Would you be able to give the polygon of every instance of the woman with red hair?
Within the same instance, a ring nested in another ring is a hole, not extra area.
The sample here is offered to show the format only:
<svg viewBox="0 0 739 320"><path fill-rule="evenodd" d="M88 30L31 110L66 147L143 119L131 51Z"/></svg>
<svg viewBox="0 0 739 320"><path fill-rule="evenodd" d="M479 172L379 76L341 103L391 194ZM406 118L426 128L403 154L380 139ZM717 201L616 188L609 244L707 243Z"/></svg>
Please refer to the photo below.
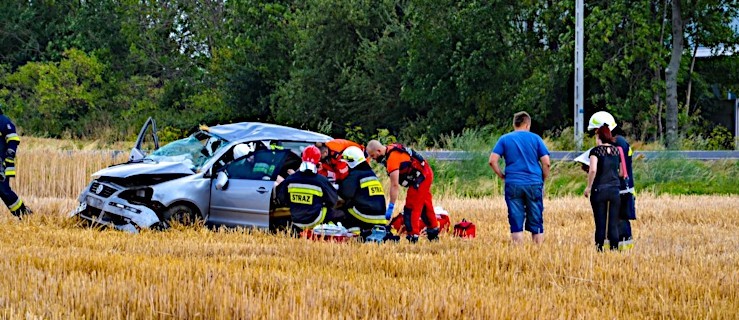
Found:
<svg viewBox="0 0 739 320"><path fill-rule="evenodd" d="M620 196L619 192L620 180L625 174L621 168L621 156L618 148L613 145L615 141L608 126L602 126L596 130L596 140L598 145L589 152L590 163L588 175L588 184L584 192L585 197L589 197L594 214L595 228L595 242L599 251L603 250L605 240L607 235L610 249L617 250L620 237L618 228L619 220Z"/></svg>

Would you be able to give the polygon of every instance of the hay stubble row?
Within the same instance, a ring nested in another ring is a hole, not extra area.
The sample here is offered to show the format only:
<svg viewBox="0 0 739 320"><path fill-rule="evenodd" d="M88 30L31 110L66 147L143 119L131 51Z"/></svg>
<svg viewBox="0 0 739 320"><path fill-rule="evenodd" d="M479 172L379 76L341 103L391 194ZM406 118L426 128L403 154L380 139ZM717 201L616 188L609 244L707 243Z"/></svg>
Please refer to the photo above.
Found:
<svg viewBox="0 0 739 320"><path fill-rule="evenodd" d="M739 246L739 201L734 197L709 196L677 197L640 196L638 205L640 218L635 225L638 246L628 253L596 253L592 246L593 220L586 198L547 198L545 213L546 243L539 247L529 244L519 247L509 246L505 207L503 198L474 199L444 198L436 201L454 214L453 221L466 217L478 225L478 238L469 241L446 236L438 243L368 245L357 243L341 244L314 242L247 230L209 230L197 227L132 235L111 231L79 228L65 218L78 191L86 185L90 169L109 159L96 162L51 153L34 159L18 159L34 170L22 171L17 187L38 214L20 223L4 211L0 218L0 318L98 318L102 319L191 318L213 319L252 318L477 318L739 318L739 256L736 251ZM60 175L64 181L34 175ZM34 177L49 185L28 184Z"/></svg>

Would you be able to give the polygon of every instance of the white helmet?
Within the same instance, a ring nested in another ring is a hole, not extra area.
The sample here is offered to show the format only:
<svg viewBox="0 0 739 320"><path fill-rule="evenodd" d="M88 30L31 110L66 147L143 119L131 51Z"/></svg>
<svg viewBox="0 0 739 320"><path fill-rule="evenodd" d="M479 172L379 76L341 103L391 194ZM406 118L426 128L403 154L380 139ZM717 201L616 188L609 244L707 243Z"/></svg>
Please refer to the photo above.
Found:
<svg viewBox="0 0 739 320"><path fill-rule="evenodd" d="M347 162L350 168L354 168L361 163L366 161L364 153L359 147L353 146L349 146L343 151L342 156L342 161Z"/></svg>
<svg viewBox="0 0 739 320"><path fill-rule="evenodd" d="M617 125L613 116L609 113L605 111L599 111L592 115L590 118L587 129L588 131L600 128L602 126L606 123L611 131L616 128Z"/></svg>
<svg viewBox="0 0 739 320"><path fill-rule="evenodd" d="M238 159L247 155L253 152L254 148L251 146L247 144L239 144L233 148L233 151L234 159Z"/></svg>

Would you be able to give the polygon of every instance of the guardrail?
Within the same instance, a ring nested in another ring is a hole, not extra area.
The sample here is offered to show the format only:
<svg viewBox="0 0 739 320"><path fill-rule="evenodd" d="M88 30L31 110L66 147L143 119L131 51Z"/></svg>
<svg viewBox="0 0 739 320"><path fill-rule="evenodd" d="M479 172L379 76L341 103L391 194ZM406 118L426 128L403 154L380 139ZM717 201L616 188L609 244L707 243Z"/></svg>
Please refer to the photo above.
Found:
<svg viewBox="0 0 739 320"><path fill-rule="evenodd" d="M664 158L679 158L693 160L739 160L739 151L636 151L634 157L642 158L646 160ZM460 161L470 159L473 155L464 151L419 151L426 157L434 159L438 161ZM550 159L557 161L571 161L583 152L571 151L550 151Z"/></svg>
<svg viewBox="0 0 739 320"><path fill-rule="evenodd" d="M664 158L679 158L693 160L739 160L739 151L636 151L634 157L642 158L646 160ZM465 151L419 151L424 157L441 161L461 161L471 159L473 155ZM578 152L574 151L550 151L550 159L557 161L571 161L585 151ZM92 151L62 151L70 155L80 153L86 153L98 155L101 154L109 154L112 158L116 158L122 155L128 155L130 151L120 151L114 150L110 151L100 150Z"/></svg>

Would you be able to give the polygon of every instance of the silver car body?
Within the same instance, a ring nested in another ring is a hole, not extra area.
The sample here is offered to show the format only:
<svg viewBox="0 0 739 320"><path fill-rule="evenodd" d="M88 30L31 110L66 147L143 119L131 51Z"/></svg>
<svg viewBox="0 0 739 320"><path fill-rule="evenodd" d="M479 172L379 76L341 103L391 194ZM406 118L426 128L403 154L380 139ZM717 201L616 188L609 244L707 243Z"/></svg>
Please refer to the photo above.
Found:
<svg viewBox="0 0 739 320"><path fill-rule="evenodd" d="M283 169L288 158L293 159L299 156L302 147L318 142L327 142L331 137L318 133L276 125L250 122L216 126L204 129L188 138L170 144L159 149L155 122L150 118L141 131L128 163L112 166L93 173L93 180L81 193L78 199L79 205L70 215L126 231L135 232L143 228L150 228L161 223L163 213L174 206L183 205L193 209L209 224L218 225L267 228L284 219L286 210L275 206L273 195L276 174L254 177L245 176L240 178L236 176L229 178L227 188L219 189L213 181L218 171L225 171L232 168L241 169L247 162L232 158L234 146L245 143L255 150L252 154L282 159L272 171ZM208 149L208 143L215 141L221 144L206 157L189 153L170 157L158 155L156 151L148 155L141 149L146 137L153 137L155 150L164 150L171 145L175 150L181 146L198 148L194 141L208 140L203 146L204 150ZM204 161L200 165L193 158Z"/></svg>

